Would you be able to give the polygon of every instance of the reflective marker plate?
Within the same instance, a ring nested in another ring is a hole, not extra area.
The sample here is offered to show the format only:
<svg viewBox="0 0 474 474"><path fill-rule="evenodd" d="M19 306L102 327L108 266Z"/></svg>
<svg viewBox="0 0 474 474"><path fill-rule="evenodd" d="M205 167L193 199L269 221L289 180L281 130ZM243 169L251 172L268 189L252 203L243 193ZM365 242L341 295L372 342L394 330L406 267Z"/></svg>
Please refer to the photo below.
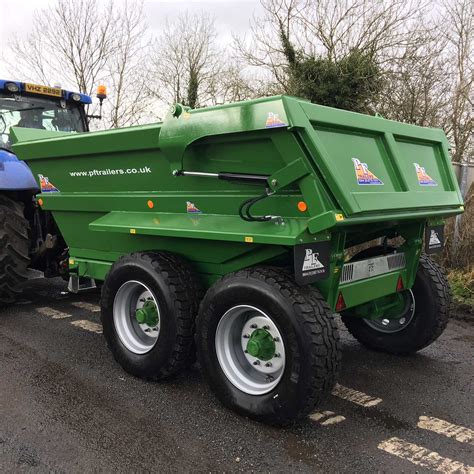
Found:
<svg viewBox="0 0 474 474"><path fill-rule="evenodd" d="M385 256L376 257L354 262L348 263L343 266L341 274L340 283L341 284L352 282L380 275L405 268L406 263L405 254L402 252Z"/></svg>

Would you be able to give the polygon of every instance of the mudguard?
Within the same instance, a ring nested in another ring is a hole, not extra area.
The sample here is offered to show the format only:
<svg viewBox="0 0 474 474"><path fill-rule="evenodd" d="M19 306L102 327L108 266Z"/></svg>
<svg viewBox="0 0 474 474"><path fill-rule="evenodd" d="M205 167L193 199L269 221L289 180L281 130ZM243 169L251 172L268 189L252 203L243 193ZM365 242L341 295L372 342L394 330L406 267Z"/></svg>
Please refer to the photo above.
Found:
<svg viewBox="0 0 474 474"><path fill-rule="evenodd" d="M39 187L31 171L25 162L21 161L12 153L4 149L0 149L0 191L23 191L28 190L34 192L39 192Z"/></svg>

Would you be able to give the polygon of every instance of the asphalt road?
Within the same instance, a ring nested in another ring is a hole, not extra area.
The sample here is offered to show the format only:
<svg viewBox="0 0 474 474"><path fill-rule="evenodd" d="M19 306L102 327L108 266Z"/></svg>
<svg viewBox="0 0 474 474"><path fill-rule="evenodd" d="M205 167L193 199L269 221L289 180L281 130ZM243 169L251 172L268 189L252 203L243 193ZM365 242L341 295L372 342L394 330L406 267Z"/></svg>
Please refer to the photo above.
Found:
<svg viewBox="0 0 474 474"><path fill-rule="evenodd" d="M98 294L60 295L65 283L55 280L30 282L24 301L0 313L0 472L86 472L209 471L336 472L422 472L436 469L445 472L474 472L473 348L474 326L462 321L452 321L441 339L414 357L393 357L364 349L342 329L343 365L338 391L306 421L299 426L287 429L277 429L246 420L220 407L195 366L172 381L160 384L145 382L125 374L112 358L100 333Z"/></svg>

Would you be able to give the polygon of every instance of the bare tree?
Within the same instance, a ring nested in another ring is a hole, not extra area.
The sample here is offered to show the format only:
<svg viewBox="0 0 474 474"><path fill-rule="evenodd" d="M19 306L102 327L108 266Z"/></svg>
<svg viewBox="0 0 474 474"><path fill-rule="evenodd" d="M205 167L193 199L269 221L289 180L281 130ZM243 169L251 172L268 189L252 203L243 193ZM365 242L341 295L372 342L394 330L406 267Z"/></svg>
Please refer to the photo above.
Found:
<svg viewBox="0 0 474 474"><path fill-rule="evenodd" d="M392 58L396 52L418 41L416 25L416 18L421 15L426 5L414 0L388 0L381 2L370 0L276 0L260 0L265 14L261 17L256 17L251 21L250 35L234 39L235 49L249 65L269 70L276 85L285 93L288 85L287 63L278 32L282 27L285 35L297 50L310 57L320 57L337 63L355 50L372 55L380 63Z"/></svg>
<svg viewBox="0 0 474 474"><path fill-rule="evenodd" d="M216 31L213 18L205 13L191 15L187 12L178 17L175 21L168 21L162 33L156 42L152 59L152 75L155 79L153 94L164 103L180 102L193 108L206 105L212 100L215 89L216 80L221 73L222 54L220 49L216 44Z"/></svg>
<svg viewBox="0 0 474 474"><path fill-rule="evenodd" d="M375 108L380 113L387 118L422 126L441 127L447 127L448 110L450 99L449 68L445 56L447 41L439 32L440 24L433 16L434 28L426 31L421 24L416 35L420 36L420 32L424 31L424 36L416 44L410 43L404 48L399 48L396 56L385 61L384 68L385 84Z"/></svg>
<svg viewBox="0 0 474 474"><path fill-rule="evenodd" d="M218 76L213 77L209 84L208 90L209 92L209 98L208 105L216 105L245 100L265 95L262 91L261 83L253 78L249 77L246 73L245 67L242 63L224 59Z"/></svg>
<svg viewBox="0 0 474 474"><path fill-rule="evenodd" d="M130 91L143 89L140 79L139 68L144 63L140 61L141 38L145 35L146 29L142 19L142 0L128 0L119 6L111 1L105 4L99 4L94 0L58 0L49 7L39 11L34 15L32 30L26 39L15 38L10 46L9 65L13 73L25 80L37 81L48 84L58 81L65 86L91 95L98 84L103 83L110 85L110 99L106 104L106 116L110 118L109 125L118 126L138 121L143 111L143 104L131 106L134 101L130 96ZM141 81L147 76L143 72Z"/></svg>
<svg viewBox="0 0 474 474"><path fill-rule="evenodd" d="M284 52L284 47L281 43L279 33L280 24L282 25L288 38L300 47L299 39L303 36L300 23L298 19L303 16L309 5L309 0L277 0L273 2L269 0L259 0L265 12L262 16L254 16L250 24L250 33L243 37L234 36L234 46L237 53L244 62L255 69L256 74L261 74L262 69L268 72L266 79L267 84L273 82L269 89L276 93L287 92L288 78L286 69L287 61Z"/></svg>
<svg viewBox="0 0 474 474"><path fill-rule="evenodd" d="M107 60L111 54L115 54L117 43L114 34L114 22L115 18L111 2L103 8L98 8L94 0L59 0L50 7L37 12L34 17L32 29L26 40L14 39L11 48L15 55L14 60L10 66L17 72L33 79L48 83L53 79L62 80L83 92L90 94L97 82L104 79Z"/></svg>
<svg viewBox="0 0 474 474"><path fill-rule="evenodd" d="M109 101L109 106L106 110L108 114L108 121L112 127L117 127L136 124L148 115L151 98L147 84L146 64L148 60L150 43L147 37L147 27L144 21L143 12L143 1L138 2L131 0L125 0L120 13L115 20L114 29L120 34L116 49L107 62L108 74L112 92Z"/></svg>
<svg viewBox="0 0 474 474"><path fill-rule="evenodd" d="M473 109L473 92L474 70L473 65L474 61L473 54L474 18L473 3L468 0L452 0L445 2L445 13L443 17L443 23L445 27L445 34L448 44L448 52L446 59L450 66L450 74L452 78L451 107L448 119L449 121L446 131L453 144L452 157L457 162L474 160L474 156L472 139L473 129L472 113Z"/></svg>

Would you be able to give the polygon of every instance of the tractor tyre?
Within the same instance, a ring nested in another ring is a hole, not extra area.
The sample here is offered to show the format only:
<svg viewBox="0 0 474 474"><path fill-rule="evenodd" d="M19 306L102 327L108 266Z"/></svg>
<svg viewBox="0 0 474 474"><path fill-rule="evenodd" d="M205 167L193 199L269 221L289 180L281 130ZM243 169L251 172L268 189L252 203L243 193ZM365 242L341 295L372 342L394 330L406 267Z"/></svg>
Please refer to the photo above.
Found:
<svg viewBox="0 0 474 474"><path fill-rule="evenodd" d="M217 397L224 405L240 414L265 423L280 426L288 425L305 417L331 392L336 382L340 359L339 340L337 325L326 302L316 289L309 287L299 287L289 275L273 268L254 267L226 275L210 288L202 301L197 322L196 339L198 360L206 378Z"/></svg>
<svg viewBox="0 0 474 474"><path fill-rule="evenodd" d="M27 279L27 270L30 262L29 255L30 240L28 235L29 225L23 214L23 204L10 199L5 196L0 196L0 307L13 303L21 291L18 286Z"/></svg>
<svg viewBox="0 0 474 474"><path fill-rule="evenodd" d="M428 346L442 334L447 325L449 319L451 300L449 285L445 275L441 268L427 255L421 254L414 284L412 289L403 291L408 300L407 313L394 320L390 320L382 318L372 320L354 316L350 309L341 313L342 319L350 334L362 344L372 349L393 354L404 355L414 353Z"/></svg>
<svg viewBox="0 0 474 474"><path fill-rule="evenodd" d="M193 336L201 293L200 286L195 275L186 262L174 255L166 253L143 252L130 254L119 259L111 268L102 288L101 301L101 315L104 336L114 357L124 370L135 376L147 379L160 380L174 375L191 364L194 356L194 343Z"/></svg>

